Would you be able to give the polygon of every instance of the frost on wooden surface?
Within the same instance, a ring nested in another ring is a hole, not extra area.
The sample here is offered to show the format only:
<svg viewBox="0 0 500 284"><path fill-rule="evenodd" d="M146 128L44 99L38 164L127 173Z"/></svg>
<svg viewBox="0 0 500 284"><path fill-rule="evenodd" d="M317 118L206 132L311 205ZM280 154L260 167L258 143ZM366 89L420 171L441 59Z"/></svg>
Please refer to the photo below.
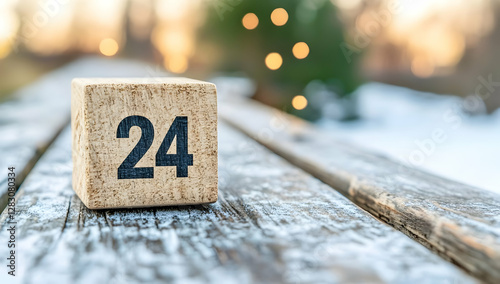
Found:
<svg viewBox="0 0 500 284"><path fill-rule="evenodd" d="M471 97L463 98L456 96L426 93L397 86L371 82L356 89L356 104L362 119L350 122L339 122L324 117L314 124L324 131L328 131L343 139L357 144L407 164L416 164L425 170L446 178L492 191L500 194L500 179L497 172L500 167L500 153L496 141L500 141L500 109L489 115L478 115L481 108L480 104L472 104L479 109L471 110ZM477 115L470 115L472 110Z"/></svg>
<svg viewBox="0 0 500 284"><path fill-rule="evenodd" d="M384 157L370 153L355 146L338 141L301 120L251 101L227 100L219 105L219 115L250 136L301 168L312 174L331 186L377 217L437 252L445 258L459 265L477 277L493 283L500 283L500 195L445 179L401 165Z"/></svg>
<svg viewBox="0 0 500 284"><path fill-rule="evenodd" d="M347 282L372 283L436 283L467 283L476 281L457 268L395 230L379 222L323 183L289 164L245 136L222 124L219 130L220 179L219 202L209 205L157 208L134 210L111 210L95 211L85 208L71 188L71 146L69 129L65 130L55 143L40 160L19 191L17 204L19 272L14 279L5 273L5 266L1 269L0 282L47 283L190 283L343 283ZM7 238L4 212L1 218L0 241ZM0 246L0 255L7 255L7 246Z"/></svg>
<svg viewBox="0 0 500 284"><path fill-rule="evenodd" d="M24 168L29 167L30 161L37 158L50 143L55 136L70 120L71 81L74 77L101 76L146 76L151 69L142 64L128 61L113 61L94 58L84 58L48 74L34 83L18 91L12 95L12 100L0 104L0 169L5 172L8 166L16 167L17 179L18 183L26 173ZM6 174L0 176L0 201L7 191Z"/></svg>

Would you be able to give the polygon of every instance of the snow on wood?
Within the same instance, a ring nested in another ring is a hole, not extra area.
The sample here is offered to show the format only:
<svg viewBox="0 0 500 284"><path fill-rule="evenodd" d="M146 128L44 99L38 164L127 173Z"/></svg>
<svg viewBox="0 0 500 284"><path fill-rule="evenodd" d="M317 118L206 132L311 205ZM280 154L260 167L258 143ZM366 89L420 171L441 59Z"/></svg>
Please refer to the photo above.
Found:
<svg viewBox="0 0 500 284"><path fill-rule="evenodd" d="M462 267L477 277L495 283L500 283L500 195L439 177L422 171L404 166L382 156L371 153L352 144L343 142L299 119L249 100L229 98L219 104L219 113L222 118L275 152L328 184L346 196L358 205L378 218L394 227L438 253L444 258Z"/></svg>
<svg viewBox="0 0 500 284"><path fill-rule="evenodd" d="M1 283L110 283L249 283L253 282L264 283L343 283L347 282L378 283L426 283L444 281L456 283L477 282L459 269L397 231L377 221L328 186L288 163L245 136L223 124L220 126L219 156L219 202L209 205L98 211L87 209L73 192L71 185L72 172L70 132L67 128L41 159L18 192L15 217L17 222L17 256L19 263L16 278L0 272ZM6 222L7 211L1 215L0 240L7 240ZM0 246L0 256L8 255L7 246Z"/></svg>

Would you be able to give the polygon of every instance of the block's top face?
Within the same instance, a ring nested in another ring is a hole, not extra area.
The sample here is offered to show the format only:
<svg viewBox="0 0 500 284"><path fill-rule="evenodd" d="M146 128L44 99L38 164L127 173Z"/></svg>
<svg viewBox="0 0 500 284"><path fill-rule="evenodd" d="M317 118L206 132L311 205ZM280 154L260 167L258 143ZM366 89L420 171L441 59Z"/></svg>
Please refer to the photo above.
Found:
<svg viewBox="0 0 500 284"><path fill-rule="evenodd" d="M183 85L187 84L202 85L210 85L214 87L216 86L212 83L206 82L198 80L181 77L148 77L144 78L74 78L72 84L76 84L85 86L96 85Z"/></svg>

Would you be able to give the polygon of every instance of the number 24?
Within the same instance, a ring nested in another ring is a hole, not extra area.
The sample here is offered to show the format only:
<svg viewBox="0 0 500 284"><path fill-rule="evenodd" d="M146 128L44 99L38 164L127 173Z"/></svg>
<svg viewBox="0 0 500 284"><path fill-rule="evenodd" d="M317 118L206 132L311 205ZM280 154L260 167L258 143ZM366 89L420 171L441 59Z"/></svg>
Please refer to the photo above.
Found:
<svg viewBox="0 0 500 284"><path fill-rule="evenodd" d="M134 148L118 168L118 179L131 179L154 178L154 167L146 167L138 168L134 167L149 149L154 139L154 127L150 120L142 116L128 116L119 123L117 131L117 138L129 138L129 131L133 126L137 126L141 128L142 132L141 138ZM156 166L176 166L177 177L188 177L188 166L193 166L193 155L188 153L188 147L187 143L188 139L188 120L186 116L177 116L173 122L156 154ZM166 154L174 138L177 138L176 142L176 154Z"/></svg>

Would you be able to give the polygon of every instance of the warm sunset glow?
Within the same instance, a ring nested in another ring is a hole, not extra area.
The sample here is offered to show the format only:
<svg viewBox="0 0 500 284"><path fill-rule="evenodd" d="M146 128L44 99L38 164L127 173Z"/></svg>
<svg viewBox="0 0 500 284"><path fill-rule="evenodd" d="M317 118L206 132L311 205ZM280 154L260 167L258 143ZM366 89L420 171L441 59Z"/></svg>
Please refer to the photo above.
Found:
<svg viewBox="0 0 500 284"><path fill-rule="evenodd" d="M99 49L102 54L106 56L112 56L116 54L119 48L118 44L115 40L110 38L105 38L107 39L104 39L100 42Z"/></svg>
<svg viewBox="0 0 500 284"><path fill-rule="evenodd" d="M11 51L11 46L14 40L14 38L19 26L19 20L17 16L14 11L12 6L8 6L12 3L5 3L2 8L2 5L0 5L0 59L6 57Z"/></svg>
<svg viewBox="0 0 500 284"><path fill-rule="evenodd" d="M308 45L304 42L297 42L293 47L292 51L294 56L298 59L303 59L307 57L309 53L309 49Z"/></svg>
<svg viewBox="0 0 500 284"><path fill-rule="evenodd" d="M268 54L265 59L265 63L268 68L272 70L276 70L280 68L283 62L281 55L278 53L274 52L269 54Z"/></svg>
<svg viewBox="0 0 500 284"><path fill-rule="evenodd" d="M11 49L9 43L5 42L1 43L0 44L0 59L4 58L10 53Z"/></svg>
<svg viewBox="0 0 500 284"><path fill-rule="evenodd" d="M472 48L481 43L481 39L491 33L495 26L496 1L486 0L437 0L381 0L381 6L373 7L359 5L360 1L338 0L332 0L353 24L349 33L353 44L356 37L361 49L370 49L366 61L377 62L378 68L410 68L415 75L421 77L451 73L462 59L467 49ZM389 46L403 56L398 63L386 61L379 61L374 58L379 58L384 54L388 55ZM364 36L366 45L362 44L360 39Z"/></svg>
<svg viewBox="0 0 500 284"><path fill-rule="evenodd" d="M188 69L189 63L189 59L195 54L196 42L196 32L200 24L200 20L197 16L202 11L198 10L202 7L196 4L199 2L193 1L163 0L157 0L155 6L156 17L155 26L151 34L151 40L156 49L160 52L164 59L164 65L167 70L174 73L183 73Z"/></svg>
<svg viewBox="0 0 500 284"><path fill-rule="evenodd" d="M165 68L174 73L183 73L187 70L188 66L188 62L186 58L181 56L177 56L169 59L165 59Z"/></svg>
<svg viewBox="0 0 500 284"><path fill-rule="evenodd" d="M0 10L0 24L1 22L0 29L0 40L4 40L9 38L13 36L17 29L19 24L19 20L17 16L13 10L2 7L0 7L6 9L4 10Z"/></svg>
<svg viewBox="0 0 500 284"><path fill-rule="evenodd" d="M472 39L477 38L490 30L492 25L489 5L491 1L485 0L469 1L463 0L444 0L440 1L426 0L415 1L409 0L398 0L398 13L394 13L387 33L389 40L397 46L405 47L408 51L408 55L413 58L411 66L414 74L421 77L427 77L434 73L435 69L441 67L454 67L461 59L465 51L467 36Z"/></svg>
<svg viewBox="0 0 500 284"><path fill-rule="evenodd" d="M108 0L104 1L98 0L79 0L75 1L65 1L69 4L60 5L61 12L56 15L51 22L54 21L51 34L61 34L58 39L50 37L58 46L67 39L71 40L68 44L69 47L76 46L80 51L87 52L101 52L100 48L100 44L103 39L109 38L113 39L116 43L124 42L124 32L123 28L126 23L126 19L124 16L127 6L128 1L116 0ZM40 29L39 33L47 29L48 26ZM47 43L39 43L38 46L43 46ZM53 21L60 16L61 20ZM67 29L62 29L63 26L67 26ZM59 3L64 1L55 1Z"/></svg>
<svg viewBox="0 0 500 284"><path fill-rule="evenodd" d="M453 30L442 25L436 25L431 29L414 33L414 37L408 40L408 48L410 52L418 57L426 57L431 58L436 67L451 67L456 65L462 57L465 51L465 40L461 34Z"/></svg>
<svg viewBox="0 0 500 284"><path fill-rule="evenodd" d="M295 109L300 110L301 110L307 107L308 103L307 99L303 96L301 95L297 95L299 96L295 96L292 100L292 105Z"/></svg>
<svg viewBox="0 0 500 284"><path fill-rule="evenodd" d="M417 57L412 60L411 66L411 70L414 75L418 77L425 78L430 77L434 72L435 67L433 62L431 62L428 58L422 57Z"/></svg>
<svg viewBox="0 0 500 284"><path fill-rule="evenodd" d="M246 29L251 30L255 29L258 25L259 24L259 20L257 16L253 13L248 13L243 17L242 22L243 25Z"/></svg>
<svg viewBox="0 0 500 284"><path fill-rule="evenodd" d="M274 25L275 24L277 26L282 26L286 24L288 20L288 14L286 10L282 8L276 8L271 14L271 19Z"/></svg>

